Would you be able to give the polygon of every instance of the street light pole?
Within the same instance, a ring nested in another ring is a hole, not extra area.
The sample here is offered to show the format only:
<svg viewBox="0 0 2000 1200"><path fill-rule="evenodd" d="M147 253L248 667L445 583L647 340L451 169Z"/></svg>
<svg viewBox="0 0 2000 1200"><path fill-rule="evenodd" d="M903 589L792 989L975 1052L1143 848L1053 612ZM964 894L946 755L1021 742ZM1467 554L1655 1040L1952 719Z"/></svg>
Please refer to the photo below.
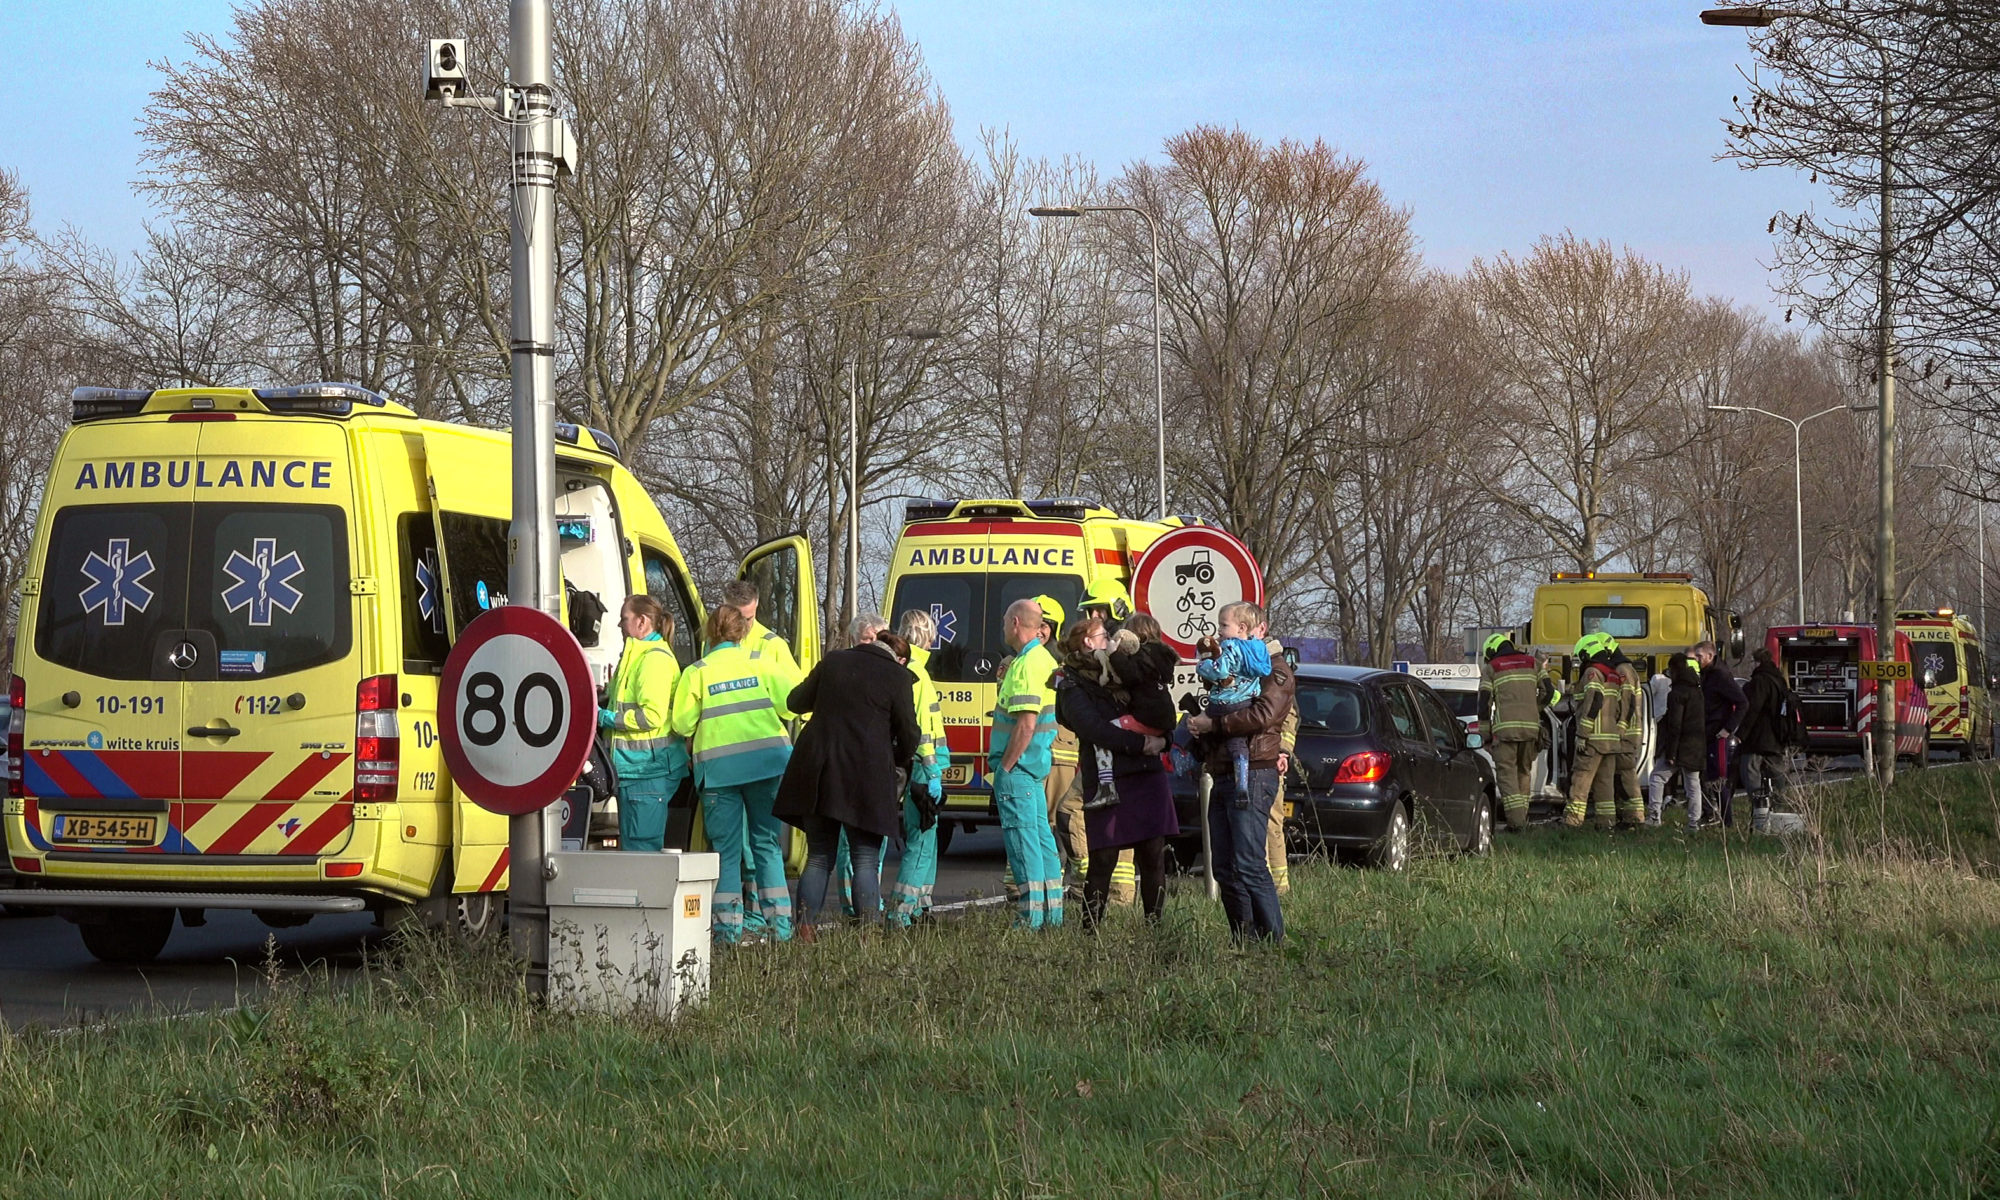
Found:
<svg viewBox="0 0 2000 1200"><path fill-rule="evenodd" d="M843 619L849 620L858 613L858 562L860 543L860 520L861 497L858 458L858 362L850 362L848 373L848 516L846 570L846 589L848 609ZM888 335L888 340L932 340L944 336L940 330L927 327L904 328Z"/></svg>
<svg viewBox="0 0 2000 1200"><path fill-rule="evenodd" d="M1160 269L1160 248L1158 227L1151 214L1135 206L1042 206L1030 208L1030 214L1037 217L1079 217L1094 212L1124 212L1138 215L1147 223L1151 240L1153 304L1153 333L1155 356L1157 456L1157 519L1163 521L1167 518L1166 441L1164 418L1164 387L1161 312Z"/></svg>
<svg viewBox="0 0 2000 1200"><path fill-rule="evenodd" d="M1796 600L1799 624L1803 625L1807 622L1803 563L1802 486L1802 429L1805 424L1820 417L1851 408L1846 405L1832 406L1803 418L1795 419L1754 406L1720 405L1711 404L1707 406L1711 411L1745 413L1755 413L1780 420L1791 426L1794 433L1795 533L1796 567Z"/></svg>
<svg viewBox="0 0 2000 1200"><path fill-rule="evenodd" d="M1703 10L1699 18L1707 25L1763 28L1783 19L1794 18L1826 26L1870 45L1881 62L1878 140L1879 174L1879 222L1877 256L1878 312L1877 320L1878 426L1878 516L1877 549L1878 607L1876 618L1879 653L1893 656L1895 633L1895 406L1892 273L1894 246L1892 220L1893 146L1890 56L1881 41L1856 24L1820 13L1760 5ZM1892 713L1880 712L1875 727L1877 781L1886 787L1895 781L1895 724Z"/></svg>

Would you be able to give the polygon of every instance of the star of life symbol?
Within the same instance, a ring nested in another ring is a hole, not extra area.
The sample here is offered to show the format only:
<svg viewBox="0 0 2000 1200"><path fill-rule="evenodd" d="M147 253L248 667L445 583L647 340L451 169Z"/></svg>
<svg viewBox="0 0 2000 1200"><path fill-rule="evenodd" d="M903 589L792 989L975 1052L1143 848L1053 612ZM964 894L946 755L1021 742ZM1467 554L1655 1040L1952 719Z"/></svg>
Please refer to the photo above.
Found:
<svg viewBox="0 0 2000 1200"><path fill-rule="evenodd" d="M229 613L249 607L248 623L254 626L269 626L272 621L274 607L291 614L303 599L303 593L290 583L306 570L295 550L277 558L275 538L254 538L252 554L247 557L239 551L232 551L223 569L235 582L220 593Z"/></svg>
<svg viewBox="0 0 2000 1200"><path fill-rule="evenodd" d="M932 603L929 608L937 630L937 640L940 645L947 644L956 640L956 612L945 608L941 603Z"/></svg>
<svg viewBox="0 0 2000 1200"><path fill-rule="evenodd" d="M416 567L416 581L419 591L417 602L420 615L434 632L444 633L444 624L442 608L438 601L437 555L433 550L425 549L419 558Z"/></svg>
<svg viewBox="0 0 2000 1200"><path fill-rule="evenodd" d="M155 571L149 552L142 551L136 558L129 555L129 538L109 538L105 554L89 553L80 570L91 583L79 594L85 612L101 608L105 626L122 626L128 609L144 614L155 593L140 582Z"/></svg>

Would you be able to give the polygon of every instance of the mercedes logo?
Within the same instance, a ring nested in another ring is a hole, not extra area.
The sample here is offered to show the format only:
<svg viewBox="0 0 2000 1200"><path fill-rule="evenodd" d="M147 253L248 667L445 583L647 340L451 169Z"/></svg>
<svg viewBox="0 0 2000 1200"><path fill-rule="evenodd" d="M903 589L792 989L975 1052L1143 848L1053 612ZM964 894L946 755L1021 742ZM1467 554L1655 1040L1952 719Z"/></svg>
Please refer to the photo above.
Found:
<svg viewBox="0 0 2000 1200"><path fill-rule="evenodd" d="M168 663L178 670L185 671L193 667L198 658L198 650L191 642L182 641L168 655Z"/></svg>
<svg viewBox="0 0 2000 1200"><path fill-rule="evenodd" d="M992 674L994 667L992 660L982 656L974 664L974 674L983 677Z"/></svg>

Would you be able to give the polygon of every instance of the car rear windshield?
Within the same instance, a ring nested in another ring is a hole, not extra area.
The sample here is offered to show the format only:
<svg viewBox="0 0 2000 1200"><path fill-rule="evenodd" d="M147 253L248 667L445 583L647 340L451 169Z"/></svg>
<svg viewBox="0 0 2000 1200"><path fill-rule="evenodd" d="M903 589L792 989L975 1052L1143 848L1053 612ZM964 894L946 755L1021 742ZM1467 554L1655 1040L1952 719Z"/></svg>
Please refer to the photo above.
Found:
<svg viewBox="0 0 2000 1200"><path fill-rule="evenodd" d="M938 624L938 645L930 657L929 672L939 683L995 682L999 663L1009 652L1004 639L1004 612L1014 601L1046 594L1063 606L1065 614L1076 614L1082 590L1082 580L1075 575L1034 574L939 573L904 576L897 584L890 619L899 621L902 613L913 609L928 612Z"/></svg>
<svg viewBox="0 0 2000 1200"><path fill-rule="evenodd" d="M1365 733L1370 728L1369 709L1361 688L1351 683L1298 677L1296 685L1296 702L1301 729L1343 735Z"/></svg>
<svg viewBox="0 0 2000 1200"><path fill-rule="evenodd" d="M69 507L58 513L51 527L35 646L43 660L107 679L153 678L162 638L191 630L214 637L220 673L271 677L343 657L351 643L349 578L344 514L332 506L161 504Z"/></svg>

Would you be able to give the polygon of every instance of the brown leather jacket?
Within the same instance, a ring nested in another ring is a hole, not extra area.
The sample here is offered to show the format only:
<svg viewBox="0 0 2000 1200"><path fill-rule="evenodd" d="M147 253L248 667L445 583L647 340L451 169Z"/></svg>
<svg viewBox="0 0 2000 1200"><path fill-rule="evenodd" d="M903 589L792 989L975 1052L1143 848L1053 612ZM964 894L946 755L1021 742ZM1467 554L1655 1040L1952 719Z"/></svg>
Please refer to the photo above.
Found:
<svg viewBox="0 0 2000 1200"><path fill-rule="evenodd" d="M1226 739L1235 735L1249 738L1250 765L1254 769L1277 768L1279 756L1286 752L1283 735L1287 718L1294 709L1296 685L1292 667L1274 650L1272 657L1272 672L1263 682L1262 693L1243 710L1223 716L1217 721L1215 730L1206 737L1207 764L1211 774L1226 774L1231 768Z"/></svg>

